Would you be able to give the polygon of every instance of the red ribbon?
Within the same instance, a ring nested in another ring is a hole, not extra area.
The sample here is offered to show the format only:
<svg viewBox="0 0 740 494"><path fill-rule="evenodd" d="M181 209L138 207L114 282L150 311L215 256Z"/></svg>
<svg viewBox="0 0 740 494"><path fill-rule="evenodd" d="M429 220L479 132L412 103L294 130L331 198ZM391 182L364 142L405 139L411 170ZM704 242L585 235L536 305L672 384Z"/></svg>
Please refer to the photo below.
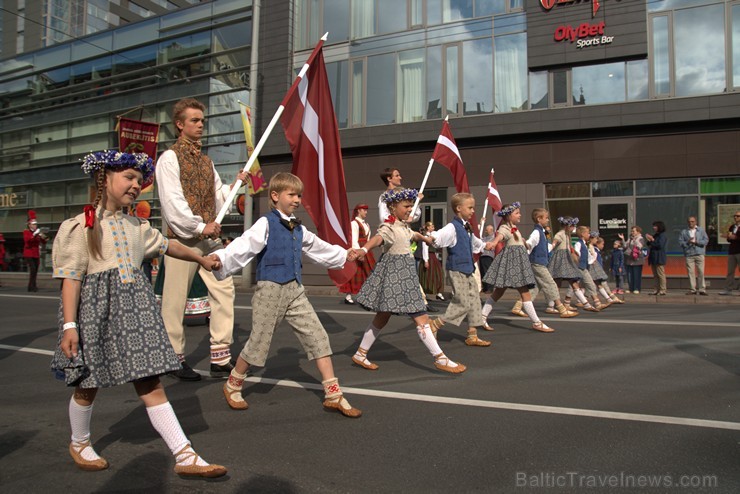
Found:
<svg viewBox="0 0 740 494"><path fill-rule="evenodd" d="M396 220L395 216L391 215L390 215L386 218L385 223L394 224Z"/></svg>
<svg viewBox="0 0 740 494"><path fill-rule="evenodd" d="M511 228L511 232L514 233L516 233L518 230L518 228L514 226Z"/></svg>
<svg viewBox="0 0 740 494"><path fill-rule="evenodd" d="M94 226L95 212L95 208L89 204L84 207L85 223L85 228L91 228Z"/></svg>

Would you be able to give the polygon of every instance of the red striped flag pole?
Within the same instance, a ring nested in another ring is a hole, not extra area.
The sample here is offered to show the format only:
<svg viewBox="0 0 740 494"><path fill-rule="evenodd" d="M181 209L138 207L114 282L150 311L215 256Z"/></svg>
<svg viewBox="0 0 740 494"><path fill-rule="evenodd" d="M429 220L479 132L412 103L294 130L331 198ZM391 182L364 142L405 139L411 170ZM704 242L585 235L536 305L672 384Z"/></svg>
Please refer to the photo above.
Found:
<svg viewBox="0 0 740 494"><path fill-rule="evenodd" d="M302 68L288 92L281 105L279 106L267 127L261 137L252 154L242 170L246 172L250 170L254 162L257 158L261 150L264 146L273 129L279 120L285 108L284 102L297 87L298 84L306 73L309 67L308 61ZM236 184L231 190L215 221L220 224L231 206L242 184L241 180L237 180ZM308 60L311 61L328 37L328 31L320 40Z"/></svg>

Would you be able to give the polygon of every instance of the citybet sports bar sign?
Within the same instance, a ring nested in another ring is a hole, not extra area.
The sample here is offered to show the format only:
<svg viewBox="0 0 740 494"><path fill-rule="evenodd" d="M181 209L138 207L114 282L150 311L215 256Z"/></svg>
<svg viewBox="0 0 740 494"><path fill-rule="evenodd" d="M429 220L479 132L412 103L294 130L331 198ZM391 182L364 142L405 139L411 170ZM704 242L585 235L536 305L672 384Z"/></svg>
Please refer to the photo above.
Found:
<svg viewBox="0 0 740 494"><path fill-rule="evenodd" d="M647 30L645 0L527 0L528 48L529 69L535 69L556 66L590 63L647 56Z"/></svg>

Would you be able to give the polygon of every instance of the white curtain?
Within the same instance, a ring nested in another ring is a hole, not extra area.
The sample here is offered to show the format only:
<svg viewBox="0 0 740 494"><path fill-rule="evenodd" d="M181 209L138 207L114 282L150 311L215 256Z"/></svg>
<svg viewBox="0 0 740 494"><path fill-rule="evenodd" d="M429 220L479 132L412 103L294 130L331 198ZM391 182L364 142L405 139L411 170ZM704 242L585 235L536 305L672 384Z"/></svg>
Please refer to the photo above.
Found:
<svg viewBox="0 0 740 494"><path fill-rule="evenodd" d="M424 108L424 57L423 50L416 50L408 52L403 52L399 53L399 64L397 84L397 122L408 122L422 120Z"/></svg>
<svg viewBox="0 0 740 494"><path fill-rule="evenodd" d="M502 36L496 38L495 67L494 75L495 89L495 112L508 112L521 110L526 98L526 67L524 66L526 58L525 47L517 42L513 36Z"/></svg>
<svg viewBox="0 0 740 494"><path fill-rule="evenodd" d="M351 88L352 92L351 113L351 121L350 125L355 126L363 124L362 114L363 108L363 60L354 60L352 63Z"/></svg>
<svg viewBox="0 0 740 494"><path fill-rule="evenodd" d="M375 34L375 0L352 0L351 8L352 28L351 39L367 37Z"/></svg>

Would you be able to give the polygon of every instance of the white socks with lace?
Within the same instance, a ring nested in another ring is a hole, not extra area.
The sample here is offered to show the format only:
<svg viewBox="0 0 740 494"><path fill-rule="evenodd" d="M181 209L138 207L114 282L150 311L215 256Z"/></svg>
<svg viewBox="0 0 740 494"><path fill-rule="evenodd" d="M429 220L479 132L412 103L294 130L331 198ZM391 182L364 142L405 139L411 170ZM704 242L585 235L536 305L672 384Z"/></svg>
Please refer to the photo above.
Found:
<svg viewBox="0 0 740 494"><path fill-rule="evenodd" d="M433 356L443 353L437 341L432 332L429 324L424 324L416 327L418 336L427 349L428 349Z"/></svg>
<svg viewBox="0 0 740 494"><path fill-rule="evenodd" d="M484 320L487 319L493 308L493 304L495 303L491 296L488 296L484 305L482 309L482 313Z"/></svg>
<svg viewBox="0 0 740 494"><path fill-rule="evenodd" d="M381 330L375 327L374 327L373 323L370 323L367 328L363 336L363 338L360 344L360 348L364 349L367 353L372 346L376 340Z"/></svg>
<svg viewBox="0 0 740 494"><path fill-rule="evenodd" d="M532 301L527 301L522 303L523 309L527 314L533 323L537 323L541 322L537 315Z"/></svg>
<svg viewBox="0 0 740 494"><path fill-rule="evenodd" d="M88 461L94 461L101 458L94 450L89 442L90 438L90 426L93 404L86 406L79 405L72 396L69 406L69 415L72 434L71 435L71 441L76 450L82 448L79 454L84 459Z"/></svg>
<svg viewBox="0 0 740 494"><path fill-rule="evenodd" d="M155 429L164 440L173 455L176 455L176 460L177 464L195 464L201 466L206 466L209 464L198 456L190 453L193 453L190 443L185 435L170 403L167 402L162 404L146 408L150 421Z"/></svg>

